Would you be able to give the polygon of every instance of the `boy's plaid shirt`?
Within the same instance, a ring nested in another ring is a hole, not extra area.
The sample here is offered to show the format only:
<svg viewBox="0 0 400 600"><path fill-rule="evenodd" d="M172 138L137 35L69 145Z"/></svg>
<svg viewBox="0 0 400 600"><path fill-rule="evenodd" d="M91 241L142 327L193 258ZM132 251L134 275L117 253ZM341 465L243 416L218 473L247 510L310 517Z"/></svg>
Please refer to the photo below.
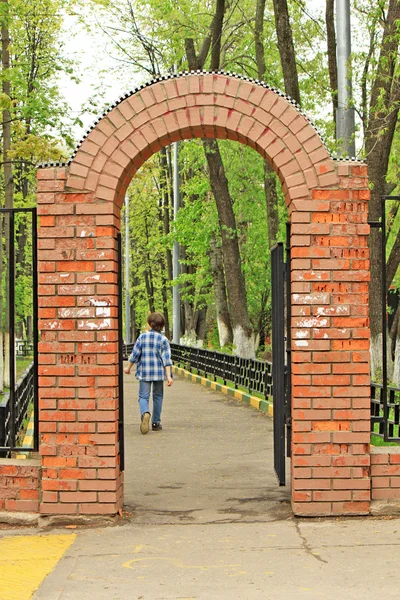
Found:
<svg viewBox="0 0 400 600"><path fill-rule="evenodd" d="M137 363L136 374L137 380L150 381L166 380L165 367L172 365L170 345L166 337L162 334L154 330L150 330L140 335L135 344L129 359L130 363Z"/></svg>

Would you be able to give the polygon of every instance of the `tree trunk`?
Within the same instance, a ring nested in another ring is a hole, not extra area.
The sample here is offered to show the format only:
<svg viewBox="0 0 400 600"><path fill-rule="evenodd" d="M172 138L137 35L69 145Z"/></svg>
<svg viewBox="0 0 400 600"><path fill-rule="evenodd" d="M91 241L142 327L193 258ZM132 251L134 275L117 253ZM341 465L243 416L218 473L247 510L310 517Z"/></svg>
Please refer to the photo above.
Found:
<svg viewBox="0 0 400 600"><path fill-rule="evenodd" d="M3 328L4 324L3 319L3 286L2 282L3 264L3 227L4 219L2 214L0 214L0 393L2 393L4 389L4 337Z"/></svg>
<svg viewBox="0 0 400 600"><path fill-rule="evenodd" d="M334 13L335 0L326 0L326 8L325 17L327 36L327 43L328 65L333 110L333 119L336 126L336 112L338 107L338 81L337 68L336 45L335 20L335 11ZM335 128L335 138L336 136L336 127Z"/></svg>
<svg viewBox="0 0 400 600"><path fill-rule="evenodd" d="M245 357L254 357L254 334L248 316L244 278L242 272L238 238L236 228L236 223L224 168L218 145L215 140L204 139L203 144L209 170L211 187L216 201L221 232L223 257L233 333L233 341L236 354Z"/></svg>
<svg viewBox="0 0 400 600"><path fill-rule="evenodd" d="M3 135L3 162L4 178L5 200L5 208L12 208L14 190L12 164L9 158L9 153L11 145L11 115L10 110L4 108L2 129ZM1 0L4 6L2 29L2 67L3 75L2 90L4 95L11 99L11 88L8 73L10 66L10 57L9 50L10 42L8 26L9 12L8 0ZM9 387L10 383L10 361L11 359L9 349L9 321L10 311L15 309L9 306L9 290L8 277L6 273L6 298L4 348L5 359L4 364L4 383L5 387ZM8 223L8 219L6 219L5 228L6 256L6 261L8 264L9 259L10 241ZM8 265L10 270L12 265Z"/></svg>
<svg viewBox="0 0 400 600"><path fill-rule="evenodd" d="M288 9L287 0L273 0L278 47L283 75L285 91L288 95L300 105L300 93L298 79L297 68L292 33L289 17L289 13Z"/></svg>
<svg viewBox="0 0 400 600"><path fill-rule="evenodd" d="M266 202L268 227L269 245L270 249L277 241L279 227L278 204L278 198L276 186L276 175L274 171L267 161L264 161L264 187ZM264 77L266 68L265 57L265 51L263 39L264 33L264 20L265 4L266 0L257 0L254 35L255 39L256 58L258 78L261 81Z"/></svg>
<svg viewBox="0 0 400 600"><path fill-rule="evenodd" d="M148 301L149 307L150 312L155 312L154 295L154 288L151 276L148 269L145 269L144 274L145 283Z"/></svg>
<svg viewBox="0 0 400 600"><path fill-rule="evenodd" d="M235 353L244 357L254 357L254 334L248 316L244 280L241 268L241 261L234 214L222 160L216 140L204 139L203 144L208 165L211 187L216 201L222 237L222 247L227 289L233 329L233 340L235 347ZM217 0L215 13L211 28L211 70L218 71L220 64L220 52L225 4L225 0ZM203 43L202 51L197 57L193 39L185 39L185 46L189 67L194 70L203 68L207 53L202 53L207 41L207 37Z"/></svg>
<svg viewBox="0 0 400 600"><path fill-rule="evenodd" d="M28 343L33 343L33 316L31 315L27 315L26 322L26 336Z"/></svg>
<svg viewBox="0 0 400 600"><path fill-rule="evenodd" d="M219 337L219 341L221 348L233 343L233 334L228 305L223 264L223 258L221 249L217 244L214 234L210 241L210 259L213 282L217 322Z"/></svg>
<svg viewBox="0 0 400 600"><path fill-rule="evenodd" d="M368 124L365 143L371 190L371 197L369 205L369 217L371 221L378 221L381 216L381 197L385 194L386 184L385 180L393 138L398 117L400 100L400 84L398 74L396 74L399 41L396 32L396 23L400 18L400 3L396 0L390 0L389 6L385 23L376 77L372 88ZM382 271L381 244L381 231L372 227L369 239L371 266L371 277L369 289L370 309L370 315L381 315L382 287L381 275ZM371 373L374 378L381 369L382 326L380 317L371 319ZM378 109L378 103L383 107Z"/></svg>
<svg viewBox="0 0 400 600"><path fill-rule="evenodd" d="M270 249L278 240L279 226L278 197L276 185L277 185L276 174L270 165L265 161L264 164L264 187L266 203L268 230L268 239Z"/></svg>
<svg viewBox="0 0 400 600"><path fill-rule="evenodd" d="M255 27L254 31L255 47L256 60L258 76L259 80L262 81L265 75L266 68L265 57L265 53L263 37L264 29L264 18L265 6L266 0L257 0L256 6Z"/></svg>
<svg viewBox="0 0 400 600"><path fill-rule="evenodd" d="M203 347L206 331L206 325L207 307L204 307L198 311L198 315L196 329L197 342L200 347Z"/></svg>
<svg viewBox="0 0 400 600"><path fill-rule="evenodd" d="M161 290L162 296L163 312L165 320L165 335L169 340L171 336L169 320L168 301L167 281L164 275L165 270L165 266L163 265L161 266L162 272L162 288Z"/></svg>

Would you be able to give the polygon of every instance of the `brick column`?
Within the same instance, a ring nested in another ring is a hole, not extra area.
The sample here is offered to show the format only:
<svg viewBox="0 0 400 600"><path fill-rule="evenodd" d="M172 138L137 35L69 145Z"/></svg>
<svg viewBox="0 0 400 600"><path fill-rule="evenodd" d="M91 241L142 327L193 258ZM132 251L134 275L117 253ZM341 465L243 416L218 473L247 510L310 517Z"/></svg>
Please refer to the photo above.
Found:
<svg viewBox="0 0 400 600"><path fill-rule="evenodd" d="M367 212L368 191L367 170L365 165L337 162L338 185L331 189L313 189L313 202L297 202L292 217L292 268L293 414L292 493L294 513L300 515L367 514L370 506L370 404L368 291L369 263Z"/></svg>
<svg viewBox="0 0 400 600"><path fill-rule="evenodd" d="M118 420L118 390L117 247L116 236L119 225L112 202L96 201L93 194L66 189L66 169L59 167L38 170L39 258L39 397L40 451L42 458L42 501L40 507L41 513L72 514L116 514L122 505L122 475L119 468Z"/></svg>

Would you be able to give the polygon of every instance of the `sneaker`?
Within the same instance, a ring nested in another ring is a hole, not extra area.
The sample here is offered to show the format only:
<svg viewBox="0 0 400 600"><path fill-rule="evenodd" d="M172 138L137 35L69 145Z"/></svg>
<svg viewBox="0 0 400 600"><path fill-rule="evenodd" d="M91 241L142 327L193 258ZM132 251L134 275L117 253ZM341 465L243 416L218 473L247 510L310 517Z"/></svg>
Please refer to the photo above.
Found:
<svg viewBox="0 0 400 600"><path fill-rule="evenodd" d="M162 430L162 426L161 423L152 423L152 430L155 431L160 431Z"/></svg>
<svg viewBox="0 0 400 600"><path fill-rule="evenodd" d="M149 429L150 415L151 414L147 412L143 414L141 418L140 430L143 435L148 433Z"/></svg>

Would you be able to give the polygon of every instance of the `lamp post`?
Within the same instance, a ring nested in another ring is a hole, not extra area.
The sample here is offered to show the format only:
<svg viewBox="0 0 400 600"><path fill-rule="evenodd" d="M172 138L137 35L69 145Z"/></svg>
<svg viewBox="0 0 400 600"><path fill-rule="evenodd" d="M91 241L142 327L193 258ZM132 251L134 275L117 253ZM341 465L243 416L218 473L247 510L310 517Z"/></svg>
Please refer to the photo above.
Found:
<svg viewBox="0 0 400 600"><path fill-rule="evenodd" d="M174 141L173 148L173 196L174 222L176 220L180 204L179 175L179 166L178 162L179 148L179 143ZM173 286L173 343L179 344L181 335L180 320L180 294L179 285L177 284ZM179 254L179 243L175 240L173 247L173 278L174 280L180 275Z"/></svg>
<svg viewBox="0 0 400 600"><path fill-rule="evenodd" d="M126 193L125 200L125 310L126 340L126 344L130 344L132 342L131 335L131 322L130 299L130 247L129 224L129 197Z"/></svg>
<svg viewBox="0 0 400 600"><path fill-rule="evenodd" d="M351 50L350 0L337 0L336 5L336 24L337 46L338 93L338 106L336 114L336 132L337 138L340 142L339 154L343 157L350 156L355 157L355 113L354 108L348 106L352 96L352 85L351 74L349 68L349 62Z"/></svg>

